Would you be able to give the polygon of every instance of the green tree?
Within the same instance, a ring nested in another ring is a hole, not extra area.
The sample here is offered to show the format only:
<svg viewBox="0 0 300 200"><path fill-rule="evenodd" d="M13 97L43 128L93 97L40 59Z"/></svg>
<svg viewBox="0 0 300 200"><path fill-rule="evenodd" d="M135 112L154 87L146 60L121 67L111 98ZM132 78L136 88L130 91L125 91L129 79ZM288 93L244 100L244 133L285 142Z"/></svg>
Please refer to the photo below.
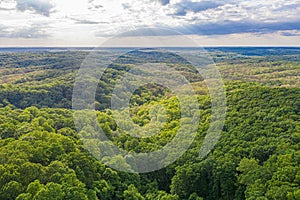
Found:
<svg viewBox="0 0 300 200"><path fill-rule="evenodd" d="M124 191L124 199L127 200L143 200L145 199L139 192L133 184L129 185L127 190Z"/></svg>

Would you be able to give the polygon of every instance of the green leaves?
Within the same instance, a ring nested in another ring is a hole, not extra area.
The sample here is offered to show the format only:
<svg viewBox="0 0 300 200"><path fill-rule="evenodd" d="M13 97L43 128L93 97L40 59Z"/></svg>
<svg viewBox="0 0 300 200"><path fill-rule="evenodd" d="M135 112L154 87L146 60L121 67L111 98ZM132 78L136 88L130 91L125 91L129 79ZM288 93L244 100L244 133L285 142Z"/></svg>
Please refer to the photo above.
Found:
<svg viewBox="0 0 300 200"><path fill-rule="evenodd" d="M239 59L233 58L237 54L219 57L220 52L216 53L220 70L226 83L228 111L222 135L214 150L202 160L197 157L211 119L211 102L205 82L190 65L185 65L179 60L171 61L170 66L180 71L192 84L197 94L200 111L193 117L200 116L200 123L196 138L189 150L173 164L161 170L146 174L135 174L119 172L107 167L103 163L125 168L132 157L117 156L109 159L106 157L112 150L109 145L95 143L95 150L100 161L91 156L82 144L81 135L96 137L98 133L93 126L97 123L112 142L120 148L134 152L146 152L158 150L170 142L174 137L180 125L181 114L178 100L168 89L156 84L147 84L137 89L131 97L128 112L133 122L129 123L129 119L122 119L120 123L124 130L117 126L110 107L111 94L119 77L138 63L154 55L144 54L137 59L130 57L123 57L107 69L101 80L91 79L87 81L99 82L95 98L96 113L97 118L93 121L88 117L79 118L83 123L91 126L78 127L82 130L78 134L73 121L73 111L59 108L71 108L72 89L76 70L86 54L85 52L66 52L62 53L25 54L0 56L1 70L0 83L8 83L0 86L0 199L34 200L43 199L90 199L141 199L150 200L154 199L171 200L185 199L192 200L227 200L231 199L264 200L300 200L300 125L299 80L297 76L299 69L299 62L280 61L288 58L271 58L270 62L263 58L251 58ZM156 133L147 138L135 138L127 133L133 126L135 135L145 136L146 132ZM193 110L185 106L184 113L190 115ZM171 150L165 157L170 159L174 156ZM146 127L144 132L139 132L138 127ZM185 143L185 137L178 142ZM150 125L151 120L156 123ZM188 125L185 129L189 131Z"/></svg>
<svg viewBox="0 0 300 200"><path fill-rule="evenodd" d="M127 190L124 191L124 200L145 200L145 199L139 192L132 183L131 185L129 185Z"/></svg>

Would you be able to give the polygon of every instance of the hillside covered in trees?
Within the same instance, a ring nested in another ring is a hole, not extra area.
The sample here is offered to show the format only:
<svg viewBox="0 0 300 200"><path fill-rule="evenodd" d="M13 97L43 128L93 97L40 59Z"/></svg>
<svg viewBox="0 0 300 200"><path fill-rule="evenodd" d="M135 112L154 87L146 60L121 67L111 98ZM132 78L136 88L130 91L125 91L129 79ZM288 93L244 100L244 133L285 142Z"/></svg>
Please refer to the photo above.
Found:
<svg viewBox="0 0 300 200"><path fill-rule="evenodd" d="M95 98L96 119L108 138L117 146L127 151L136 152L148 152L160 149L173 139L180 125L180 111L178 99L168 88L155 84L147 84L137 89L131 97L129 113L134 123L142 128L151 122L151 109L157 105L164 106L167 116L159 116L165 121L159 133L147 138L137 138L129 135L116 124L110 104L116 82L133 67L146 61L166 64L180 73L193 85L199 105L200 121L195 139L187 151L171 165L156 171L147 173L130 173L118 171L109 167L110 165L127 166L129 161L120 156L108 160L104 155L97 159L84 146L81 135L92 134L93 130L87 126L78 131L73 120L72 99L73 87L78 70L90 50L84 49L76 49L71 51L58 49L43 49L36 51L29 49L18 50L6 49L0 51L0 199L7 200L13 199L22 200L40 199L85 200L105 199L146 200L158 199L165 200L179 199L194 200L257 200L300 200L300 48L207 48L222 76L226 91L227 103L227 113L221 137L213 150L204 158L199 158L199 152L210 123L211 113L211 102L209 92L204 80L191 65L178 57L171 58L165 53L136 50L132 53L118 59L107 68L98 83ZM107 49L100 52L104 58L113 54L116 49ZM197 49L176 49L194 54L198 53ZM125 125L130 123L124 120Z"/></svg>

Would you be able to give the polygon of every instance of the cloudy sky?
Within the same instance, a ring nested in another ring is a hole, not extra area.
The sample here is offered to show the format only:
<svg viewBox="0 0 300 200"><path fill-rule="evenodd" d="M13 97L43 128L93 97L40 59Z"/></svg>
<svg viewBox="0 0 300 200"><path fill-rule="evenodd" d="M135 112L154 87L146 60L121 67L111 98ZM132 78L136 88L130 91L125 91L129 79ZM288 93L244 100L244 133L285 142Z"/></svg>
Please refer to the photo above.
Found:
<svg viewBox="0 0 300 200"><path fill-rule="evenodd" d="M158 37L160 42L169 39L179 46L183 45L176 41L181 41L180 37L187 37L192 39L196 44L206 46L252 45L267 46L300 46L300 0L0 0L0 46L98 46L107 39L128 31L133 31L134 34L123 34L122 44L129 45L133 42L144 44L154 44ZM147 31L147 28L153 28L160 31Z"/></svg>

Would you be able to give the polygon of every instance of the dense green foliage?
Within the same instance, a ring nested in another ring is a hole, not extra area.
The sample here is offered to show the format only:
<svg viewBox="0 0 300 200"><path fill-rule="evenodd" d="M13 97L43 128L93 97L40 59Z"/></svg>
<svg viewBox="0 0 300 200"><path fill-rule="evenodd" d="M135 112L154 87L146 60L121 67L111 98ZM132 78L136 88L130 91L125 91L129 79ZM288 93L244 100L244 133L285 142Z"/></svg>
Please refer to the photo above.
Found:
<svg viewBox="0 0 300 200"><path fill-rule="evenodd" d="M158 171L145 174L139 174L120 172L106 166L106 159L97 160L86 150L74 125L71 107L72 90L75 74L87 52L31 53L0 53L0 81L0 200L16 199L20 200L41 199L123 199L130 200L139 199L150 200L154 199L221 200L242 199L300 200L300 86L298 77L300 70L299 60L287 61L281 56L256 55L252 57L218 50L211 52L224 78L227 94L227 115L221 138L213 151L203 160L197 156L209 124L210 114L210 101L204 82L189 65L185 65L180 59L174 59L168 63L183 74L193 83L199 101L201 118L197 135L189 150L173 164ZM127 151L144 152L160 149L173 138L179 125L180 112L177 98L164 87L157 85L147 85L138 89L132 97L130 111L133 121L140 126L146 126L151 119L151 108L156 105L163 105L167 112L166 123L158 134L148 138L140 139L128 135L117 126L109 109L111 93L117 78L127 71L132 65L159 56L140 53L138 57L130 56L121 58L106 71L105 75L99 82L96 98L97 118L98 122L109 138L117 145ZM126 165L126 160L117 156L113 162ZM169 57L160 55L160 62L167 62ZM93 131L87 127L81 130L87 132Z"/></svg>

